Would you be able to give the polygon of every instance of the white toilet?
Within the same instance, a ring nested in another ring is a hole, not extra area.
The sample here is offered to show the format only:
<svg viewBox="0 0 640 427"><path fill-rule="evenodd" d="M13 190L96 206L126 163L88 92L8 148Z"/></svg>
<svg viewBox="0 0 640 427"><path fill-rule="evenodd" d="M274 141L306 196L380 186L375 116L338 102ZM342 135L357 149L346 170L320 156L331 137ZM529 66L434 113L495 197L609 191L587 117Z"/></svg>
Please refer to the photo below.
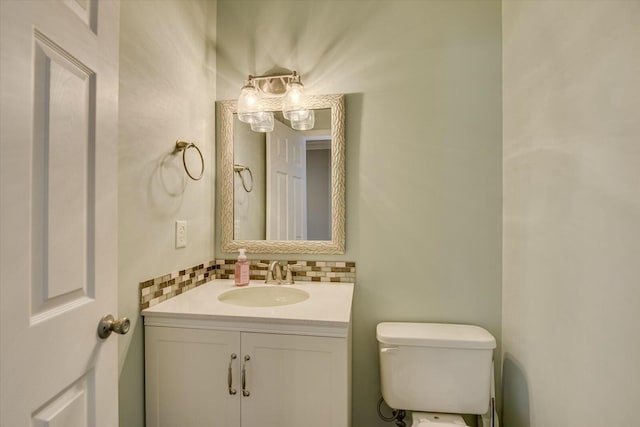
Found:
<svg viewBox="0 0 640 427"><path fill-rule="evenodd" d="M395 409L412 411L413 427L458 427L467 425L459 414L485 414L489 411L492 397L493 351L496 346L495 338L486 330L478 326L449 324L385 322L377 325L377 338L379 345L381 388L384 400L388 406Z"/></svg>

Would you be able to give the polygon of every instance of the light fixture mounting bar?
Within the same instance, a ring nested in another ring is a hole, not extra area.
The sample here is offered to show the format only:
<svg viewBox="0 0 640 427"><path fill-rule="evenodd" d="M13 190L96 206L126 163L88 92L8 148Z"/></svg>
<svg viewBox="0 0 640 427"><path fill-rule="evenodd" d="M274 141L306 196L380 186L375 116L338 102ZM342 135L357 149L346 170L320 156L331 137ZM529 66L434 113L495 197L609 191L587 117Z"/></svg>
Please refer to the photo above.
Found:
<svg viewBox="0 0 640 427"><path fill-rule="evenodd" d="M300 77L296 71L288 74L266 75L257 76L249 75L248 78L248 83L252 84L266 96L280 96L286 93L288 84L294 82L300 82Z"/></svg>

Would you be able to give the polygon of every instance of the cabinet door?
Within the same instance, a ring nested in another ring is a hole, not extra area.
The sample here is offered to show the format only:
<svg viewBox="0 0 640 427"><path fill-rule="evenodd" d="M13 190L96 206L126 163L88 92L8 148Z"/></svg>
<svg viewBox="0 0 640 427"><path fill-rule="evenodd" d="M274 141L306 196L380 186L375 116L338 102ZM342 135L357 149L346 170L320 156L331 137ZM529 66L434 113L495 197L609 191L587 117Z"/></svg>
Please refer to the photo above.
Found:
<svg viewBox="0 0 640 427"><path fill-rule="evenodd" d="M242 361L246 366L246 389L251 395L242 397L242 427L347 427L349 423L349 394L347 339L333 338L253 333L242 333ZM251 358L245 361L246 355Z"/></svg>
<svg viewBox="0 0 640 427"><path fill-rule="evenodd" d="M157 327L145 327L146 421L147 427L240 427L240 388L239 383L240 333L234 332ZM228 387L228 369L231 361L233 376L233 386L237 391L236 395L231 394ZM235 359L231 359L232 354L238 355Z"/></svg>

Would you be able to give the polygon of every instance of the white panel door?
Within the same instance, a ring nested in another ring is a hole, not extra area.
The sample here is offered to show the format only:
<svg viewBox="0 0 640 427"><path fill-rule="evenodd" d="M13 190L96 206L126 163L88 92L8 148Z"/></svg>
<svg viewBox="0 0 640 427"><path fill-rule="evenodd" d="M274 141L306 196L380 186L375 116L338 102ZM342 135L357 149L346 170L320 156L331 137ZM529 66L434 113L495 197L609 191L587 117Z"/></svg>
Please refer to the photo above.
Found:
<svg viewBox="0 0 640 427"><path fill-rule="evenodd" d="M146 401L146 427L196 427L209 426L240 427L240 332L159 327L147 326L145 330L145 373Z"/></svg>
<svg viewBox="0 0 640 427"><path fill-rule="evenodd" d="M306 143L304 137L294 130L276 120L273 132L267 134L267 227L267 240L307 240L307 216L306 209L307 205L306 184Z"/></svg>
<svg viewBox="0 0 640 427"><path fill-rule="evenodd" d="M104 314L117 315L117 179L118 27L119 5L117 1L78 0L0 0L0 137L0 187L1 205L0 228L0 426L114 427L118 425L117 390L117 338L101 339L96 335L98 322Z"/></svg>
<svg viewBox="0 0 640 427"><path fill-rule="evenodd" d="M338 338L269 334L242 332L241 337L242 358L245 365L245 385L249 396L242 396L242 427L348 427L350 423L349 402L349 378L347 344L345 338Z"/></svg>

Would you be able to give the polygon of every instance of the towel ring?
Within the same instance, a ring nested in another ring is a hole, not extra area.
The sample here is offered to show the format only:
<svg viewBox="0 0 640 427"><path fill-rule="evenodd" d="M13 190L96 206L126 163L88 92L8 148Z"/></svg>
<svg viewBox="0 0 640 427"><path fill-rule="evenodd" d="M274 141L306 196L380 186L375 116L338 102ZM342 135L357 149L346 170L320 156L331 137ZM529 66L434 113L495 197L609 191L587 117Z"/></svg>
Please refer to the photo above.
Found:
<svg viewBox="0 0 640 427"><path fill-rule="evenodd" d="M234 172L238 173L239 176L243 187L246 192L251 192L253 188L253 176L250 168L247 166L237 164L235 165L234 166ZM243 173L245 170L249 172L250 180L251 178L251 183L250 188L247 188L247 187Z"/></svg>
<svg viewBox="0 0 640 427"><path fill-rule="evenodd" d="M192 180L197 181L201 179L203 175L205 167L204 164L204 159L202 154L199 148L193 143L182 141L177 140L176 143L174 152L176 153L182 150L183 154L182 158L183 160L183 165L187 174ZM186 151L193 147L197 151L200 157L202 166L201 171L198 177L194 177L189 170L187 166L186 159Z"/></svg>

